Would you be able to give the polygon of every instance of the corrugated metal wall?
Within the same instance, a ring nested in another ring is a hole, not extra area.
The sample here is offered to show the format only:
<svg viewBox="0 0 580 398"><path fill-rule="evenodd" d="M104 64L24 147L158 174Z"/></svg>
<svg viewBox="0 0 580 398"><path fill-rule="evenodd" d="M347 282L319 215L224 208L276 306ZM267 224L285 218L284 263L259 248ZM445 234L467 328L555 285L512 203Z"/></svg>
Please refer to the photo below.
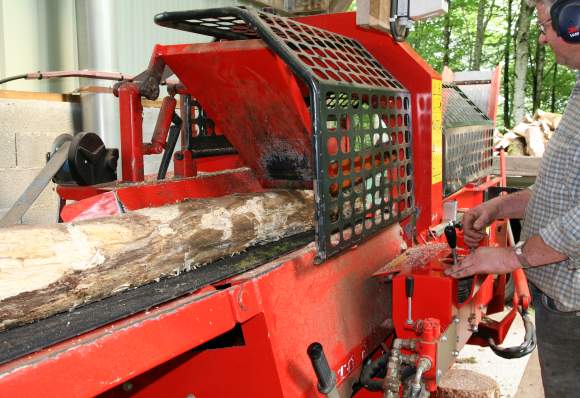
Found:
<svg viewBox="0 0 580 398"><path fill-rule="evenodd" d="M199 9L220 7L240 4L240 1L224 0L169 0L165 1L153 0L101 0L97 2L93 0L76 0L77 20L79 44L79 62L80 68L93 68L95 60L88 51L97 45L96 41L113 41L97 55L108 57L112 67L116 70L132 74L140 73L148 64L152 49L155 44L169 44L210 41L208 37L160 27L154 24L153 18L158 12L169 11ZM103 36L93 37L86 29L88 24L96 24L102 27ZM94 20L95 16L86 11L92 11L98 13L99 17L107 18L107 20Z"/></svg>
<svg viewBox="0 0 580 398"><path fill-rule="evenodd" d="M0 77L6 77L41 70L51 70L72 69L76 68L75 0L0 0ZM2 86L1 89L36 91L68 92L74 90L78 84L74 79L47 81L15 81Z"/></svg>
<svg viewBox="0 0 580 398"><path fill-rule="evenodd" d="M0 78L40 70L95 69L125 72L131 74L139 72L146 68L154 44L208 41L206 37L159 27L153 23L154 14L164 11L169 11L221 7L241 4L240 1L228 0L16 0L0 0ZM78 79L63 79L50 81L17 81L3 85L2 89L36 91L70 92L79 87ZM82 86L95 83L86 81Z"/></svg>

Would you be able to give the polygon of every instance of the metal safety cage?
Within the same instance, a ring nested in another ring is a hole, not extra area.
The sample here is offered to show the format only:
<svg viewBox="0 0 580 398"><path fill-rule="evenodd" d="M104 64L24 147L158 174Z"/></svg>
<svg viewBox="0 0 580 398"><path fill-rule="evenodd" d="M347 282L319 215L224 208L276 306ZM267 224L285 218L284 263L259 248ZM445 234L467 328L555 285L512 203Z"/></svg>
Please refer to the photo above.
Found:
<svg viewBox="0 0 580 398"><path fill-rule="evenodd" d="M157 15L154 20L159 25L211 36L224 40L240 40L260 38L274 51L309 88L309 96L306 100L312 120L315 191L316 237L318 260L322 261L361 241L382 229L410 215L414 208L410 93L358 42L350 38L286 18L251 9L231 7L198 11L168 12Z"/></svg>
<svg viewBox="0 0 580 398"><path fill-rule="evenodd" d="M490 174L492 169L493 143L493 122L463 93L459 87L453 84L443 84L443 146L444 158L443 179L444 183L443 190L445 196L452 194L470 182Z"/></svg>

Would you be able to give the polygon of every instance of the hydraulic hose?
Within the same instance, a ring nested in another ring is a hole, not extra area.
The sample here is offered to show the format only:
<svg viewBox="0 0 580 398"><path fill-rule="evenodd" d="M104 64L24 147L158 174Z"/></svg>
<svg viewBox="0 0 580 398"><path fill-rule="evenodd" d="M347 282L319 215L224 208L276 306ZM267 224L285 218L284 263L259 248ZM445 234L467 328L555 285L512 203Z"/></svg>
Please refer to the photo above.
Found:
<svg viewBox="0 0 580 398"><path fill-rule="evenodd" d="M22 75L17 75L9 77L2 79L0 79L0 85L3 84L7 83L11 81L22 79L26 79L28 75L26 74L20 74Z"/></svg>
<svg viewBox="0 0 580 398"><path fill-rule="evenodd" d="M529 316L528 311L518 308L518 311L522 317L524 323L525 335L524 341L521 345L513 347L499 347L492 338L489 338L489 345L496 355L508 359L519 358L529 354L535 349L537 342L535 326Z"/></svg>
<svg viewBox="0 0 580 398"><path fill-rule="evenodd" d="M377 359L378 360L373 361L369 359L365 364L361 372L360 381L363 387L370 391L382 391L383 387L383 380L389 356L389 352L387 352ZM373 380L373 378L381 376L381 372L383 375L380 380Z"/></svg>
<svg viewBox="0 0 580 398"><path fill-rule="evenodd" d="M0 80L0 84L2 84L19 79L34 80L40 80L56 78L75 77L81 77L95 79L121 81L133 79L133 76L115 72L105 72L85 70L71 70L69 71L60 71L34 72L12 76Z"/></svg>

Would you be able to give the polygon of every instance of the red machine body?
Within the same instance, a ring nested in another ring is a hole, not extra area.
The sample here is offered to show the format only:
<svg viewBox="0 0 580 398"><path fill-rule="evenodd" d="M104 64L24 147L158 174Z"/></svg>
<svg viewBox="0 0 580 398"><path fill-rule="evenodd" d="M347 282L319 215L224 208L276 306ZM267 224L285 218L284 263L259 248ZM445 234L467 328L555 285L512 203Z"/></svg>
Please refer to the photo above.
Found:
<svg viewBox="0 0 580 398"><path fill-rule="evenodd" d="M303 23L336 32L357 40L412 93L414 179L415 201L418 212L415 225L408 219L318 265L314 263L316 251L313 243L244 273L207 286L190 294L9 362L0 365L0 396L133 396L144 397L177 396L205 397L230 396L311 397L320 395L306 349L313 340L322 343L342 396L350 396L364 360L379 351L394 327L398 339L417 340L409 352L432 362L423 379L428 390L435 391L437 382L453 361L443 354L442 336L457 337L457 344L447 350L451 355L469 341L476 329L485 329L500 344L516 312L497 324L481 324L486 313L502 311L505 277L488 276L474 277L468 298L458 303L457 282L443 274L450 249L439 247L414 268L394 269L389 266L414 239L435 244L444 240L429 233L432 227L442 222L443 201L457 200L460 208L470 208L483 201L485 188L501 181L490 178L466 187L448 199L442 197L441 77L407 45L395 42L388 35L356 27L354 13L298 18ZM143 144L141 94L137 84L127 83L118 88L123 182L89 187L58 186L60 198L76 202L67 204L60 213L64 222L119 214L125 211L173 203L190 198L213 197L242 192L258 192L271 187L312 187L312 120L304 97L309 89L276 54L260 40L253 40L155 47L150 65L167 64L180 80L175 92L197 98L214 122L218 132L225 134L239 154L195 159L184 145L175 164L174 176L193 176L151 182L143 175L143 156L161 151L172 111L163 113L154 143ZM490 244L505 244L505 223L493 226ZM413 276L412 321L409 325L405 280ZM285 175L289 164L304 175ZM378 396L383 394L360 390L356 396ZM175 102L168 99L167 109L174 110ZM487 344L481 336L475 343Z"/></svg>

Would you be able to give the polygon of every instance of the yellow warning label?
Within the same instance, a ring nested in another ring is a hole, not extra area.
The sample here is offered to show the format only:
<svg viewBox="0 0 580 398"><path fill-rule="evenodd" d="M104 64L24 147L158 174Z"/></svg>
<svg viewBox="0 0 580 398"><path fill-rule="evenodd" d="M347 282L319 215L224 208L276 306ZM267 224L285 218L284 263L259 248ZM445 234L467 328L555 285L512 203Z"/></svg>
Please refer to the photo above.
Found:
<svg viewBox="0 0 580 398"><path fill-rule="evenodd" d="M434 184L442 182L443 152L442 121L442 84L441 80L433 79L432 82L432 184Z"/></svg>

